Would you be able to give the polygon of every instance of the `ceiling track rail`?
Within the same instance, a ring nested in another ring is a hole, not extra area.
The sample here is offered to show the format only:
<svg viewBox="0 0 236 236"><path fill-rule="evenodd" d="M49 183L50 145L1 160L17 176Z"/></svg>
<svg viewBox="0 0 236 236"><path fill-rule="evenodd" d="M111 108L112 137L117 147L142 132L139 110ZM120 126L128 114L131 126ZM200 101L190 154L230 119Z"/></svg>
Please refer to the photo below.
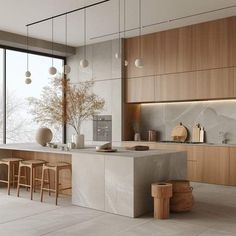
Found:
<svg viewBox="0 0 236 236"><path fill-rule="evenodd" d="M69 11L56 15L51 17L45 18L41 20L27 24L26 27L28 27L34 25L50 20L66 15L79 11L90 8L96 6L103 4L112 0L104 0L99 2L98 2L82 7Z"/></svg>
<svg viewBox="0 0 236 236"><path fill-rule="evenodd" d="M159 25L168 23L181 20L184 19L194 17L201 15L212 13L220 11L229 9L234 8L236 7L236 5L231 5L231 6L220 8L203 12L198 13L181 17L175 18L168 20L166 20L150 24L141 26L142 29L146 28ZM124 31L117 32L111 33L106 34L94 37L91 37L90 40L93 40L101 38L108 37L113 35L117 35L119 33L129 32L134 31L139 29L139 27L135 27L135 28L128 29Z"/></svg>

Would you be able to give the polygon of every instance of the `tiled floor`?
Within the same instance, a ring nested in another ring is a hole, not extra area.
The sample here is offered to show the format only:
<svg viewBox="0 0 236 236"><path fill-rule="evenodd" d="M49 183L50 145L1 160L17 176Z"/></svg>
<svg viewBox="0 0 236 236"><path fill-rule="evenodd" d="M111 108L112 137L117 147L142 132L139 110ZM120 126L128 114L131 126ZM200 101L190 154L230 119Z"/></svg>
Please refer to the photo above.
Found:
<svg viewBox="0 0 236 236"><path fill-rule="evenodd" d="M155 236L194 236L231 236L236 235L236 188L230 187L202 184L193 184L196 203L192 212L181 214L171 214L171 219L159 221L153 219L151 214L140 218L134 219L118 216L84 208L77 207L70 204L70 199L67 197L60 198L60 206L54 206L51 198L46 197L46 203L41 204L38 200L38 194L36 194L36 198L33 202L27 198L29 193L23 190L21 198L16 198L14 191L11 196L6 196L6 189L0 189L0 236L37 236L41 235L54 236L72 236L76 235L83 236L113 236Z"/></svg>

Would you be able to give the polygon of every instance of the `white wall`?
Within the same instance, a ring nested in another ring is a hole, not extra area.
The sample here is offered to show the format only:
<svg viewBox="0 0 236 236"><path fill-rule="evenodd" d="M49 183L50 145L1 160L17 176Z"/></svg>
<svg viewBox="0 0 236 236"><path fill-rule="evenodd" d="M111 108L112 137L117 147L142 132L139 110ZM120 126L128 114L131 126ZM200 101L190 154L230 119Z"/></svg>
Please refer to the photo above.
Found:
<svg viewBox="0 0 236 236"><path fill-rule="evenodd" d="M120 40L114 40L91 45L88 45L86 48L87 59L89 62L89 66L86 68L80 68L79 62L84 56L84 47L80 47L76 49L76 54L72 56L67 58L67 62L71 67L71 72L69 76L71 83L77 84L83 81L92 80L94 81L93 92L101 97L105 99L105 105L103 111L99 114L106 115L112 115L112 141L121 141L122 119L122 78L121 59L116 59L115 54L119 49ZM83 123L81 129L81 133L85 134L85 138L86 142L91 142L93 139L93 125L91 120ZM70 141L72 133L75 132L68 126L67 137L67 141Z"/></svg>

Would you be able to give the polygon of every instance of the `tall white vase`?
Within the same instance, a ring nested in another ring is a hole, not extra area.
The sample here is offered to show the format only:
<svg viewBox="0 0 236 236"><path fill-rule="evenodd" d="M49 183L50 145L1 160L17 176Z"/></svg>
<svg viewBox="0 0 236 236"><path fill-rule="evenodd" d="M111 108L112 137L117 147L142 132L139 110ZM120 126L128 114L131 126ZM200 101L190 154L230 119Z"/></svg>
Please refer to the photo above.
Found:
<svg viewBox="0 0 236 236"><path fill-rule="evenodd" d="M84 148L84 135L82 134L76 134L75 136L75 140L76 148L80 149L83 148Z"/></svg>

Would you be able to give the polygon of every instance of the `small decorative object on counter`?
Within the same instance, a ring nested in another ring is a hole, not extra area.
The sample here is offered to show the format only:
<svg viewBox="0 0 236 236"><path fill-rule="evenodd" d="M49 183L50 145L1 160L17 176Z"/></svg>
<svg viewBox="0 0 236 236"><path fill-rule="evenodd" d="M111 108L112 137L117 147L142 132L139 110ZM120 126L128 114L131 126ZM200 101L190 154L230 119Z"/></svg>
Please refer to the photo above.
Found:
<svg viewBox="0 0 236 236"><path fill-rule="evenodd" d="M113 149L112 147L112 143L108 142L110 143L106 143L102 145L98 146L96 146L96 151L99 152L116 152L117 150L118 149Z"/></svg>
<svg viewBox="0 0 236 236"><path fill-rule="evenodd" d="M172 196L172 184L168 183L154 183L151 188L152 196L154 199L154 218L159 219L168 219L169 217L170 207L169 209L170 199Z"/></svg>
<svg viewBox="0 0 236 236"><path fill-rule="evenodd" d="M134 141L141 141L141 137L140 133L135 133L134 137Z"/></svg>
<svg viewBox="0 0 236 236"><path fill-rule="evenodd" d="M201 127L200 130L200 142L203 143L204 143L205 139L204 141L205 135L205 131L203 127Z"/></svg>
<svg viewBox="0 0 236 236"><path fill-rule="evenodd" d="M141 141L141 138L140 129L141 131L140 127L140 123L138 121L134 121L133 123L134 137L134 141Z"/></svg>
<svg viewBox="0 0 236 236"><path fill-rule="evenodd" d="M148 133L148 141L155 142L157 139L157 132L154 130L149 130Z"/></svg>
<svg viewBox="0 0 236 236"><path fill-rule="evenodd" d="M170 200L170 211L173 212L187 212L191 210L194 204L194 198L192 193L193 189L190 185L190 181L188 180L171 180L167 182L170 183L171 183L173 187L173 195L171 199Z"/></svg>
<svg viewBox="0 0 236 236"><path fill-rule="evenodd" d="M43 146L46 146L47 143L50 143L51 139L52 141L53 136L52 132L49 128L45 127L42 127L38 129L36 133L36 139L37 143L38 143Z"/></svg>
<svg viewBox="0 0 236 236"><path fill-rule="evenodd" d="M81 149L84 148L84 135L82 134L75 134L74 137L74 142L77 149Z"/></svg>
<svg viewBox="0 0 236 236"><path fill-rule="evenodd" d="M128 147L125 149L130 150L141 151L145 151L149 150L149 146L139 145L137 145L132 147Z"/></svg>
<svg viewBox="0 0 236 236"><path fill-rule="evenodd" d="M193 127L192 134L192 142L200 142L200 126L201 125L197 124Z"/></svg>
<svg viewBox="0 0 236 236"><path fill-rule="evenodd" d="M67 147L70 149L75 149L75 143L73 142L71 142L67 144Z"/></svg>
<svg viewBox="0 0 236 236"><path fill-rule="evenodd" d="M177 124L177 126L173 128L171 135L171 136L174 142L175 141L182 142L186 141L188 134L187 128L180 122L178 126Z"/></svg>

